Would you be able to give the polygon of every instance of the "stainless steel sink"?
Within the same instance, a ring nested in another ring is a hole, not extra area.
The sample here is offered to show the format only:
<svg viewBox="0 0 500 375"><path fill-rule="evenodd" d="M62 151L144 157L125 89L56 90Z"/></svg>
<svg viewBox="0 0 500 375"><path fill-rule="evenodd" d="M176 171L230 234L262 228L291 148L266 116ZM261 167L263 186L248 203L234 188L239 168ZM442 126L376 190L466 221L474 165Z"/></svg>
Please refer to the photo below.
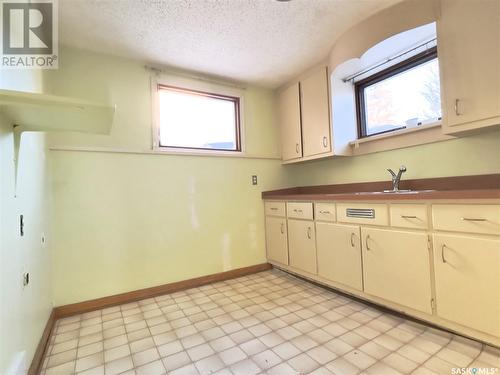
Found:
<svg viewBox="0 0 500 375"><path fill-rule="evenodd" d="M383 190L383 191L363 192L357 192L353 194L360 195L368 195L387 194L418 194L422 193L431 192L435 190L396 190L398 191L390 190Z"/></svg>

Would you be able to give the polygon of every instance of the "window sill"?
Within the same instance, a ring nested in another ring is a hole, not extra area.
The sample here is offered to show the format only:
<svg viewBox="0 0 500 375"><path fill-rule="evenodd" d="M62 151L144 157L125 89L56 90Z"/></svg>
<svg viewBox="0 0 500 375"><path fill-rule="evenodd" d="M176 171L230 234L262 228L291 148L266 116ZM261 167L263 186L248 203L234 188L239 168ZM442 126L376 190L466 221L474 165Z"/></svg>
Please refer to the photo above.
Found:
<svg viewBox="0 0 500 375"><path fill-rule="evenodd" d="M410 128L402 129L388 133L381 134L368 137L349 142L350 147L353 155L358 155L397 149L414 146L422 144L432 143L455 138L450 136L443 134L441 130L441 121Z"/></svg>
<svg viewBox="0 0 500 375"><path fill-rule="evenodd" d="M155 146L153 149L154 152L163 154L176 155L199 156L205 156L238 157L247 157L245 151L234 151L230 150L226 151L221 150L195 149L185 148L181 148L162 146Z"/></svg>

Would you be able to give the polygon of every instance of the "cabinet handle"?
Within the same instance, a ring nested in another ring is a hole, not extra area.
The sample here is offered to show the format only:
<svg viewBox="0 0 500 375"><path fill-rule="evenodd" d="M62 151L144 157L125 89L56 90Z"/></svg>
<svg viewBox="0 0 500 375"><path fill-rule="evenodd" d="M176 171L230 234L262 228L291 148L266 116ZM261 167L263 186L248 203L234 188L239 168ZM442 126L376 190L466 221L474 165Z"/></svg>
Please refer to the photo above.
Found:
<svg viewBox="0 0 500 375"><path fill-rule="evenodd" d="M332 212L325 210L320 210L319 213L322 214L329 214Z"/></svg>
<svg viewBox="0 0 500 375"><path fill-rule="evenodd" d="M302 210L300 209L294 209L294 212L298 213L302 213Z"/></svg>
<svg viewBox="0 0 500 375"><path fill-rule="evenodd" d="M444 243L441 247L441 253L442 263L447 263L447 261L446 261L444 252L446 247L447 247Z"/></svg>
<svg viewBox="0 0 500 375"><path fill-rule="evenodd" d="M276 207L271 207L270 210L276 211L279 209Z"/></svg>
<svg viewBox="0 0 500 375"><path fill-rule="evenodd" d="M281 227L280 228L281 234L284 234L284 223L281 223Z"/></svg>
<svg viewBox="0 0 500 375"><path fill-rule="evenodd" d="M312 238L311 233L311 227L308 227L307 231L307 235L308 239L311 239Z"/></svg>
<svg viewBox="0 0 500 375"><path fill-rule="evenodd" d="M455 99L454 109L455 111L456 116L459 116L463 114L459 111L459 105L460 99Z"/></svg>
<svg viewBox="0 0 500 375"><path fill-rule="evenodd" d="M418 217L414 215L401 215L401 218L408 219L417 219Z"/></svg>
<svg viewBox="0 0 500 375"><path fill-rule="evenodd" d="M355 235L355 233L351 233L350 241L351 243L351 247L355 247L354 239Z"/></svg>
<svg viewBox="0 0 500 375"><path fill-rule="evenodd" d="M487 221L487 219L481 218L472 218L462 217L461 220L464 221L479 222L483 222Z"/></svg>
<svg viewBox="0 0 500 375"><path fill-rule="evenodd" d="M370 235L367 235L365 241L366 249L367 251L371 251L370 247L369 246L368 242L370 238Z"/></svg>
<svg viewBox="0 0 500 375"><path fill-rule="evenodd" d="M299 151L299 143L296 143L296 152L298 155Z"/></svg>
<svg viewBox="0 0 500 375"><path fill-rule="evenodd" d="M326 148L328 146L328 142L327 142L328 140L326 136L324 136L323 139L323 146Z"/></svg>

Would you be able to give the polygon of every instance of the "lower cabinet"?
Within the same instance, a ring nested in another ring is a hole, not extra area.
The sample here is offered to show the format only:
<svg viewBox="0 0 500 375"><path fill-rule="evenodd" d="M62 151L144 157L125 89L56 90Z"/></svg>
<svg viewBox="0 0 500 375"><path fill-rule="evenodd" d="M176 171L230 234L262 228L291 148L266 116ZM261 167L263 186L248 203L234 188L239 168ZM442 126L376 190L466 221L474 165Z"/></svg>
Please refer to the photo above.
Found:
<svg viewBox="0 0 500 375"><path fill-rule="evenodd" d="M285 265L288 265L288 255L287 232L287 224L285 218L271 217L267 216L266 219L266 243L267 255L268 259L278 262Z"/></svg>
<svg viewBox="0 0 500 375"><path fill-rule="evenodd" d="M434 261L437 315L442 318L500 337L500 240L466 236L435 234L434 239Z"/></svg>
<svg viewBox="0 0 500 375"><path fill-rule="evenodd" d="M370 228L362 228L364 289L366 293L421 311L431 314L431 286L430 261L428 243L428 235L424 233Z"/></svg>
<svg viewBox="0 0 500 375"><path fill-rule="evenodd" d="M317 259L318 275L326 279L334 281L359 290L363 290L360 234L360 227L353 225L346 225L317 222L316 227Z"/></svg>
<svg viewBox="0 0 500 375"><path fill-rule="evenodd" d="M316 249L314 221L309 221L292 219L288 219L289 243L289 254L290 266L307 272L313 274L317 274Z"/></svg>

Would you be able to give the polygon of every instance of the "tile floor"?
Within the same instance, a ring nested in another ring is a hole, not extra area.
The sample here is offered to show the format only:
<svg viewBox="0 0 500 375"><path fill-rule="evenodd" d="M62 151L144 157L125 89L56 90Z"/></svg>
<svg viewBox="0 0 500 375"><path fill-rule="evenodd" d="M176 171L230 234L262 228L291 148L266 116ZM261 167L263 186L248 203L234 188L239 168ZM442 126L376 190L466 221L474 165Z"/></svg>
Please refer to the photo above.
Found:
<svg viewBox="0 0 500 375"><path fill-rule="evenodd" d="M500 367L500 350L382 312L372 307L290 276L277 270L273 270L231 280L59 320L56 324L43 366L42 375L63 374L135 374L139 375L172 374L278 374L384 374L451 374L452 367Z"/></svg>

